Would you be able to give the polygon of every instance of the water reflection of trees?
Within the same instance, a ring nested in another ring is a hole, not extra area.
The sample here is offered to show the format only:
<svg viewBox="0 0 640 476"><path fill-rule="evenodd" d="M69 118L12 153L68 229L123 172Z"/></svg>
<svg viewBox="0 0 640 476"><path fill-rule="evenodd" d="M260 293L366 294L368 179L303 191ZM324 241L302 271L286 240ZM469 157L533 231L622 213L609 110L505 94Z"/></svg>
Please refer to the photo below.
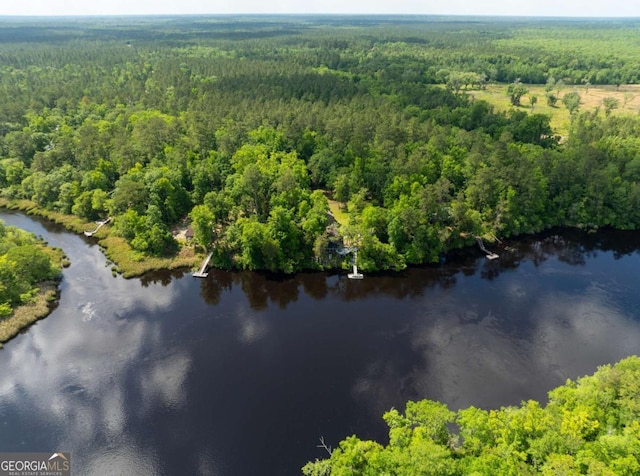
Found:
<svg viewBox="0 0 640 476"><path fill-rule="evenodd" d="M269 300L283 309L289 304L296 301L298 297L298 284L295 278L251 272L243 272L236 275L239 280L239 283L247 298L252 308L256 310L262 310L267 308Z"/></svg>
<svg viewBox="0 0 640 476"><path fill-rule="evenodd" d="M208 277L202 280L201 294L206 303L214 305L218 304L224 291L230 292L234 287L239 287L243 292L248 300L251 307L256 310L262 310L268 307L269 301L284 309L289 304L297 300L299 293L298 289L300 277L282 276L264 273L244 271L240 272L231 272L220 270L209 270Z"/></svg>
<svg viewBox="0 0 640 476"><path fill-rule="evenodd" d="M234 287L239 287L245 295L251 307L256 310L266 309L270 302L284 309L291 303L298 300L301 288L305 295L317 300L333 297L348 301L364 299L373 295L388 295L397 298L420 296L425 288L433 286L449 287L455 284L455 274L460 270L451 267L414 269L403 273L368 275L365 280L359 281L349 280L345 274L311 273L303 273L293 276L282 276L252 272L230 272L219 270L210 270L208 278L202 280L201 295L208 304L215 305L219 303L224 292L231 292Z"/></svg>
<svg viewBox="0 0 640 476"><path fill-rule="evenodd" d="M231 291L233 282L233 273L221 270L209 270L209 274L207 278L200 280L201 284L201 295L205 302L211 305L217 305L219 302L223 291Z"/></svg>
<svg viewBox="0 0 640 476"><path fill-rule="evenodd" d="M493 280L505 272L514 270L525 262L531 262L537 267L551 258L572 266L583 266L589 257L595 257L598 251L611 251L616 259L634 253L638 253L640 249L640 233L606 230L591 233L578 230L557 230L506 241L495 246L495 250L501 257L496 260L487 260L473 248L452 255L446 264L413 268L397 273L368 274L363 280L354 281L347 278L345 273L302 273L292 276L287 276L250 272L230 272L210 269L209 277L202 281L201 293L206 302L213 305L218 304L223 292L230 292L235 286L242 290L253 309L262 310L269 306L269 301L282 309L299 299L300 289L306 295L314 299L333 297L347 301L354 301L382 295L400 299L422 295L426 289L434 287L449 288L456 284L458 275L472 276L478 273L482 279Z"/></svg>
<svg viewBox="0 0 640 476"><path fill-rule="evenodd" d="M590 232L574 229L554 229L538 235L524 237L504 243L499 261L485 263L481 270L481 277L485 279L493 279L505 271L515 269L522 263L526 261L532 262L536 267L553 257L557 258L560 262L573 266L584 266L588 258L597 256L598 251L611 252L616 260L631 254L640 252L640 233L635 231L601 230Z"/></svg>
<svg viewBox="0 0 640 476"><path fill-rule="evenodd" d="M180 268L182 269L167 270L163 270L147 273L139 278L142 287L147 287L152 284L161 284L162 286L166 286L170 284L173 279L177 279L181 278L186 274L191 271L187 268Z"/></svg>

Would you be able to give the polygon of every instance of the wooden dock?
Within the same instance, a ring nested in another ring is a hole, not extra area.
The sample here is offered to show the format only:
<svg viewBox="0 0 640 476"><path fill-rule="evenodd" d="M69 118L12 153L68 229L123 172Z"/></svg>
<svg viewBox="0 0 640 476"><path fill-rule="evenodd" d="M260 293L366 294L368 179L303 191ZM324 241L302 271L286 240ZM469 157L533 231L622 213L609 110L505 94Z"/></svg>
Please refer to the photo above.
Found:
<svg viewBox="0 0 640 476"><path fill-rule="evenodd" d="M482 239L478 237L476 237L476 239L480 248L485 254L487 258L487 259L492 260L499 258L499 255L488 250L486 248L483 243Z"/></svg>
<svg viewBox="0 0 640 476"><path fill-rule="evenodd" d="M84 231L84 235L88 237L90 237L94 235L103 225L107 224L111 221L111 217L108 217L108 218L102 221L97 222L97 225L95 229L91 231Z"/></svg>
<svg viewBox="0 0 640 476"><path fill-rule="evenodd" d="M193 273L192 276L195 277L201 278L205 278L209 275L206 271L213 253L210 253L206 258L202 266L199 270L199 271Z"/></svg>

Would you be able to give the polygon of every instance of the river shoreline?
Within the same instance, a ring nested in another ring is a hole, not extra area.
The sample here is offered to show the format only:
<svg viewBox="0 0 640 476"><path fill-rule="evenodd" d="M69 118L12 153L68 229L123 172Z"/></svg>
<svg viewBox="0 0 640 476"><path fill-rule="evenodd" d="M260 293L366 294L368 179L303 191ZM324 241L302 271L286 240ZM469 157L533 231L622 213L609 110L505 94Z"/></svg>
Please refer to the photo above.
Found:
<svg viewBox="0 0 640 476"><path fill-rule="evenodd" d="M76 454L74 466L79 474L135 473L140 474L298 474L305 463L323 455L317 446L320 435L332 447L353 433L382 442L389 430L379 415L391 408L404 408L406 401L427 398L446 403L452 410L472 406L489 410L530 400L544 401L549 390L601 366L640 352L640 303L636 285L640 254L640 232L550 230L536 236L527 235L487 248L501 255L499 260L486 260L476 246L448 254L445 264L409 268L402 272L366 274L363 281L350 281L344 273L298 273L290 275L211 270L208 279L196 280L186 271L150 273L139 279L114 278L96 241L35 216L1 211L0 216L6 223L43 237L51 246L63 249L73 264L64 271L60 299L51 314L10 341L0 353L0 405L6 430L0 433L0 445L8 451L61 446Z"/></svg>
<svg viewBox="0 0 640 476"><path fill-rule="evenodd" d="M195 246L181 244L179 253L172 257L157 257L144 255L132 249L123 237L109 235L110 225L104 225L89 240L96 239L103 253L112 264L111 270L113 275L119 274L128 279L142 276L148 273L159 271L170 271L180 269L196 270L206 258L206 253L197 250ZM15 211L22 212L29 216L36 216L62 226L67 230L84 236L84 231L95 228L95 222L87 221L75 216L44 209L33 202L28 200L17 200L0 197L0 210ZM510 238L520 240L530 237L543 236L550 234L559 229L593 233L599 230L580 227L557 227L553 226L535 233ZM466 245L450 249L447 254L451 256L466 255L476 248L471 239ZM497 257L507 248L504 243L496 248L495 242L488 241L489 250ZM426 263L410 267L419 267L431 265L435 263ZM321 270L324 271L335 271L339 268ZM286 277L287 273L275 272ZM374 275L382 272L369 272ZM622 232L630 230L615 230Z"/></svg>
<svg viewBox="0 0 640 476"><path fill-rule="evenodd" d="M15 308L11 316L0 320L0 350L5 344L38 321L45 318L50 315L55 308L59 299L60 294L59 281L49 281L42 283L36 297L30 302L22 305Z"/></svg>
<svg viewBox="0 0 640 476"><path fill-rule="evenodd" d="M71 264L65 253L61 248L49 246L45 240L37 239L37 246L45 252L49 256L53 266L56 268L56 274L53 278L40 282L35 290L35 295L26 302L18 306L14 307L12 313L8 316L0 319L0 348L7 342L14 338L21 332L39 320L45 318L55 309L60 297L60 283L62 279L62 270Z"/></svg>
<svg viewBox="0 0 640 476"><path fill-rule="evenodd" d="M144 256L132 249L123 238L109 235L110 225L104 225L94 235L107 259L113 263L112 272L120 274L126 278L138 277L149 272L164 270L170 270L182 268L194 268L204 259L205 255L197 252L192 246L187 247L183 246L178 254L173 257L156 257ZM95 223L84 220L78 217L40 208L34 202L27 200L12 200L0 196L0 209L23 212L30 216L37 216L62 226L69 231L82 235L87 230L95 228Z"/></svg>
<svg viewBox="0 0 640 476"><path fill-rule="evenodd" d="M120 274L125 278L139 277L147 273L165 270L169 271L183 268L196 269L200 266L206 257L206 253L197 251L194 246L185 246L181 244L180 250L174 257L157 257L144 255L132 249L123 237L109 235L110 225L105 224L99 228L92 238L96 238L105 256L113 263L112 274ZM5 197L0 197L0 210L17 211L22 212L27 215L40 217L59 225L72 232L83 235L85 230L93 230L96 226L95 222L87 221L75 216L44 209L40 207L33 201L21 199L9 199ZM455 248L449 251L458 251L473 247L470 241L467 247ZM321 271L328 271L348 268L328 268ZM299 270L303 271L314 271L312 270ZM282 272L276 274L288 274Z"/></svg>

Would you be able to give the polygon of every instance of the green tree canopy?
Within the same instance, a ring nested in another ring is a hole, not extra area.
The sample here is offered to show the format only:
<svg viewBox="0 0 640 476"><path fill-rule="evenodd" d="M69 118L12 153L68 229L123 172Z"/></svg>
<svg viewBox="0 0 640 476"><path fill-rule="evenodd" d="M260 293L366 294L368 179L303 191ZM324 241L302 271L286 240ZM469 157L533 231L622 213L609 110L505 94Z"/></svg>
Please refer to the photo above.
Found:
<svg viewBox="0 0 640 476"><path fill-rule="evenodd" d="M350 475L523 475L566 475L597 474L633 476L640 473L640 357L632 356L612 365L601 366L594 374L567 383L549 392L549 403L545 406L530 400L517 407L504 407L497 410L484 410L473 407L452 412L443 404L427 400L408 402L404 414L394 409L384 414L389 430L389 443L385 445L351 436L340 442L327 459L308 463L301 470L309 476Z"/></svg>
<svg viewBox="0 0 640 476"><path fill-rule="evenodd" d="M567 93L563 96L562 101L565 106L573 116L577 112L581 104L581 97L579 93L575 91Z"/></svg>
<svg viewBox="0 0 640 476"><path fill-rule="evenodd" d="M42 244L37 241L33 235L17 228L6 225L0 220L0 318L10 315L14 308L19 305L28 302L38 289L40 283L54 278L61 272L58 265L53 263L51 255L46 252Z"/></svg>

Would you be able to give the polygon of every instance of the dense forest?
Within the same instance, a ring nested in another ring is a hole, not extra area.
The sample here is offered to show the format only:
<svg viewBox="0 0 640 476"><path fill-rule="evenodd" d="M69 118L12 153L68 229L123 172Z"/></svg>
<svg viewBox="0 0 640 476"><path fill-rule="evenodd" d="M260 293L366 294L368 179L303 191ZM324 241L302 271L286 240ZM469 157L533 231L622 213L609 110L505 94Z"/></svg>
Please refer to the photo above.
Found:
<svg viewBox="0 0 640 476"><path fill-rule="evenodd" d="M471 93L491 82L512 83L511 91L526 83L565 85L637 83L640 79L640 23L633 21L520 20L437 17L180 17L31 20L0 19L0 194L7 199L33 201L38 207L93 220L113 217L110 233L125 238L135 259L176 254L180 245L172 232L188 216L196 245L212 251L215 266L290 272L344 265L350 258L334 252L358 246L358 265L365 270L401 269L408 265L437 261L448 250L474 243L477 236L489 239L534 232L553 226L640 228L640 120L639 116L573 108L569 135L561 137L550 127L550 117L517 105L503 113Z"/></svg>
<svg viewBox="0 0 640 476"><path fill-rule="evenodd" d="M489 411L471 407L453 413L443 404L431 401L408 402L404 415L393 408L383 416L389 428L389 442L386 446L352 436L344 440L334 450L324 442L324 447L330 454L329 459L308 463L303 469L304 474L311 476L350 475L518 475L636 475L640 473L640 357L630 357L614 365L601 366L594 375L571 381L549 392L549 402L545 407L534 401L523 402L520 407L506 407Z"/></svg>

